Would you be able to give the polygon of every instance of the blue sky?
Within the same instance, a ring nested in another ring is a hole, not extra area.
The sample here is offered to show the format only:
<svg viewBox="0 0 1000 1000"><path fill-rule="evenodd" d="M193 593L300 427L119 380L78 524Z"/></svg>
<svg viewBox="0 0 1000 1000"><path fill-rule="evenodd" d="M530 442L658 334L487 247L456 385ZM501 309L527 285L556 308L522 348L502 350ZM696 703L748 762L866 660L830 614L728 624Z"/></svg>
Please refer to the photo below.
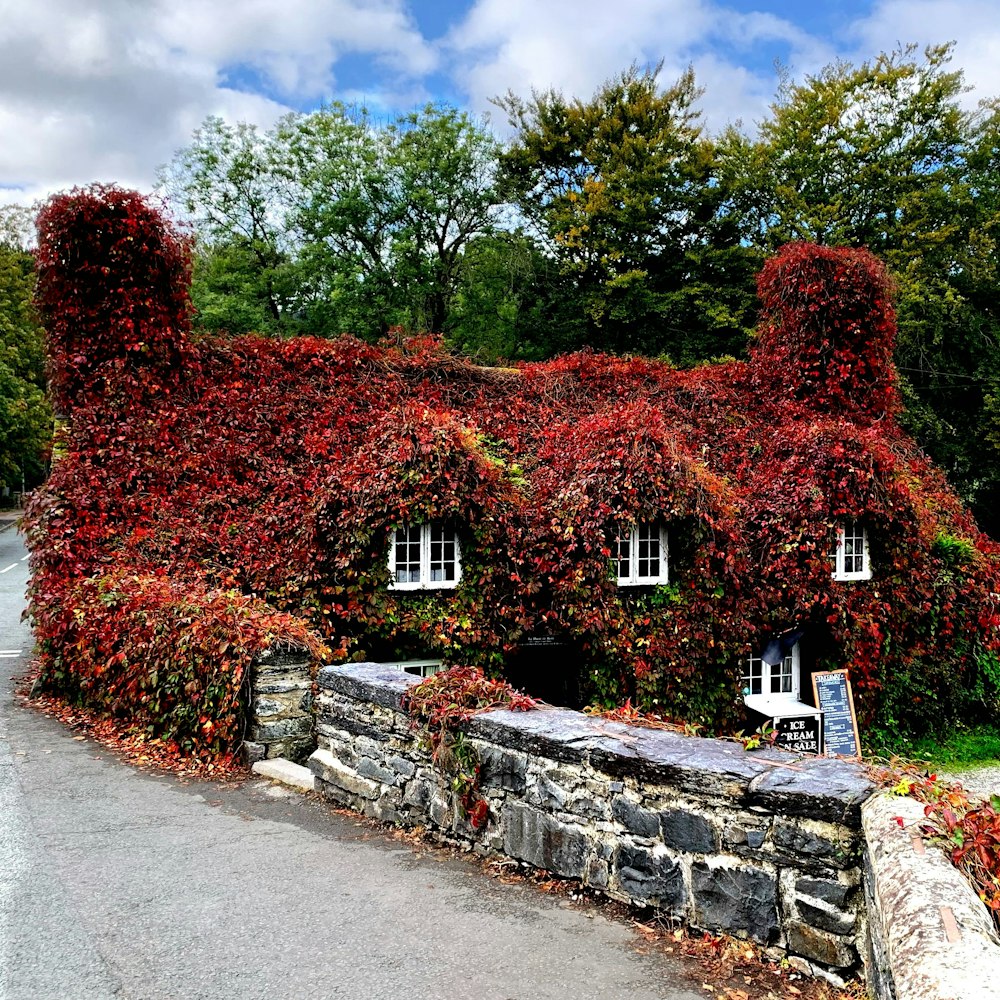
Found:
<svg viewBox="0 0 1000 1000"><path fill-rule="evenodd" d="M444 100L480 114L491 111L490 98L511 89L522 94L551 86L582 97L630 63L664 63L663 79L670 81L690 63L706 92L701 105L706 126L713 130L739 118L749 130L765 113L776 88L776 60L798 78L837 58L860 62L905 41L923 44L955 40L955 62L974 89L967 100L1000 94L1000 0L519 0L183 0L0 0L0 201L28 201L57 189L98 180L149 189L157 171L209 113L266 126L288 110L308 110L328 100L362 101L378 112L405 111L431 100Z"/></svg>

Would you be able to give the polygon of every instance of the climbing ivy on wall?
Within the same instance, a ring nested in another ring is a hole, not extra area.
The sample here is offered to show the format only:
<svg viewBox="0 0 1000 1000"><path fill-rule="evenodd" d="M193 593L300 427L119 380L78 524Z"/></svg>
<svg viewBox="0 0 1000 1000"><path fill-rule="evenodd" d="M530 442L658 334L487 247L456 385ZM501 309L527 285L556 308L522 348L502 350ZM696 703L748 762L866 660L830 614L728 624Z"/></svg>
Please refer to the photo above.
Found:
<svg viewBox="0 0 1000 1000"><path fill-rule="evenodd" d="M997 689L982 666L997 649L998 548L983 537L941 477L894 422L898 404L890 359L894 324L884 268L868 253L793 244L766 265L759 280L765 316L751 360L679 371L660 361L582 353L507 369L485 368L446 354L433 336L371 345L352 340L193 339L187 326L185 247L152 205L117 189L97 188L54 199L41 215L39 252L54 374L72 407L66 454L29 505L26 521L34 571L31 600L45 683L115 711L142 709L151 726L206 746L208 707L234 704L244 667L214 673L213 643L240 650L240 662L267 641L288 642L340 659L420 654L501 673L526 636L571 637L583 694L605 704L632 702L693 722L723 725L740 715L737 660L791 624L806 628L821 664L850 667L865 721L886 716L912 728L995 704ZM402 592L389 589L388 546L397 525L432 520L453 525L461 537L462 579L453 591ZM636 590L616 587L609 558L618 528L657 519L670 530L670 583ZM868 528L875 574L869 583L834 583L829 560L832 532L844 518L860 518ZM92 267L89 246L114 246L114 282ZM214 723L212 740L231 739L237 723Z"/></svg>

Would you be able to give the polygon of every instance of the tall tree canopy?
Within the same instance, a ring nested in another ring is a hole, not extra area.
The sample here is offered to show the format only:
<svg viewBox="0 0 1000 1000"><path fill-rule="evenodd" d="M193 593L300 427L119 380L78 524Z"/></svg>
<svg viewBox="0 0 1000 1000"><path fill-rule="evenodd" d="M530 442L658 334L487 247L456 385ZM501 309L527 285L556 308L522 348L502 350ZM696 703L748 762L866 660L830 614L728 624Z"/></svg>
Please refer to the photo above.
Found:
<svg viewBox="0 0 1000 1000"><path fill-rule="evenodd" d="M35 283L33 258L28 250L30 211L11 206L0 209L0 483L12 491L38 484L42 479L52 431L52 411L46 399L43 334L32 300Z"/></svg>
<svg viewBox="0 0 1000 1000"><path fill-rule="evenodd" d="M1000 533L1000 449L980 446L999 406L1000 102L967 108L962 74L950 66L951 46L902 47L861 64L838 62L803 80L784 79L769 114L752 131L733 126L714 138L703 130L697 108L700 91L690 70L666 86L657 67L630 66L586 99L550 91L494 99L514 131L504 145L480 122L451 107L437 105L382 123L363 109L335 105L285 118L270 132L209 119L164 172L164 181L198 235L193 296L201 324L209 328L332 335L347 331L375 340L393 326L443 333L452 346L482 358L541 358L585 346L621 353L664 354L685 367L713 357L744 354L757 320L754 276L766 255L795 240L871 249L889 265L900 323L896 360L903 377L904 421L994 533Z"/></svg>
<svg viewBox="0 0 1000 1000"><path fill-rule="evenodd" d="M667 88L659 85L660 66L643 70L634 65L606 83L588 100L568 99L556 91L536 92L528 102L511 93L495 100L515 130L515 138L502 157L505 174L520 207L548 253L573 280L585 322L586 343L604 349L670 353L677 361L689 362L743 348L747 329L753 322L752 272L757 259L739 244L737 232L720 215L714 146L703 134L694 105L701 93L690 70Z"/></svg>
<svg viewBox="0 0 1000 1000"><path fill-rule="evenodd" d="M209 118L161 175L162 184L193 221L201 243L193 297L203 321L212 327L334 334L346 331L375 337L395 325L443 331L450 325L464 248L475 237L492 232L501 201L496 184L498 141L484 126L456 109L434 105L380 124L364 109L334 104L309 114L288 115L268 132Z"/></svg>

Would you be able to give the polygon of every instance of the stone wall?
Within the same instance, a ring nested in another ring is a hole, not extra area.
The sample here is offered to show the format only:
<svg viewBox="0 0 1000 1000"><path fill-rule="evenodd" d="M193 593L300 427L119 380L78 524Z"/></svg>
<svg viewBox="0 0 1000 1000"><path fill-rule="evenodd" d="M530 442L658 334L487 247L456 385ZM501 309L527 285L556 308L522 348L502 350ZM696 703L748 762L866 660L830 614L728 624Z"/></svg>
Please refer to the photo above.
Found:
<svg viewBox="0 0 1000 1000"><path fill-rule="evenodd" d="M1000 1000L1000 939L989 912L966 879L940 848L926 844L919 829L925 821L923 805L912 799L882 794L870 797L862 809L866 845L864 883L868 905L870 955L867 963L869 992L878 1000Z"/></svg>
<svg viewBox="0 0 1000 1000"><path fill-rule="evenodd" d="M309 759L318 790L327 798L384 821L426 827L439 839L468 846L482 854L504 854L604 891L615 898L656 908L694 927L746 937L784 951L799 968L836 980L859 970L859 941L864 941L864 896L859 887L862 847L859 806L874 790L863 770L850 762L771 751L746 752L739 744L611 723L553 707L519 714L500 709L475 717L467 731L482 760L481 785L492 815L484 829L475 832L464 819L446 780L433 765L400 705L401 695L418 679L368 663L320 671L317 713L317 749Z"/></svg>
<svg viewBox="0 0 1000 1000"><path fill-rule="evenodd" d="M274 648L256 656L251 669L247 738L244 743L244 751L249 762L281 757L298 762L302 760L316 747L313 732L313 681L310 658L302 652Z"/></svg>

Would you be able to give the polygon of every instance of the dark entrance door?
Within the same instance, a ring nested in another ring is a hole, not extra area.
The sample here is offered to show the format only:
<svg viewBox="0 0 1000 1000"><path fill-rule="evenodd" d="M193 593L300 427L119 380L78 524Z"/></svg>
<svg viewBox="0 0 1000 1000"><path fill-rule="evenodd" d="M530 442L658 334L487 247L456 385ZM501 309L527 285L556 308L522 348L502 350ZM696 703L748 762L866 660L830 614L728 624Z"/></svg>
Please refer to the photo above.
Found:
<svg viewBox="0 0 1000 1000"><path fill-rule="evenodd" d="M530 695L557 706L580 709L583 705L579 674L582 659L577 642L559 637L543 635L526 637L513 653L509 655L505 668L506 675L511 684Z"/></svg>

